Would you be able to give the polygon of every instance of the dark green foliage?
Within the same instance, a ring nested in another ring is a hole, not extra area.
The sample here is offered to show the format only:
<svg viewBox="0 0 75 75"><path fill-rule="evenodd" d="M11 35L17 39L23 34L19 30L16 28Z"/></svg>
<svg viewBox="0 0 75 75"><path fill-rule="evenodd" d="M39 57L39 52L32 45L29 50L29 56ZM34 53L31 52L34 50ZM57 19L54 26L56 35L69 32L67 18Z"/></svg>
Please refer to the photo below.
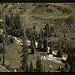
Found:
<svg viewBox="0 0 75 75"><path fill-rule="evenodd" d="M48 22L45 26L45 30L44 34L47 38L49 34L49 27Z"/></svg>
<svg viewBox="0 0 75 75"><path fill-rule="evenodd" d="M23 36L21 35L23 34L21 28L20 16L18 14L14 16L11 12L11 15L9 16L5 15L5 20L6 26L6 30L8 33L9 34L13 35L17 37Z"/></svg>
<svg viewBox="0 0 75 75"><path fill-rule="evenodd" d="M22 57L21 55L22 59L21 64L22 62L21 69L24 73L25 71L26 73L27 69L28 63L27 65L28 57L27 48L26 35L24 33L23 38L23 44L22 48L23 46L22 53Z"/></svg>
<svg viewBox="0 0 75 75"><path fill-rule="evenodd" d="M1 45L0 48L0 53L3 53L3 49Z"/></svg>
<svg viewBox="0 0 75 75"><path fill-rule="evenodd" d="M75 15L71 15L66 19L66 23L69 25L75 23Z"/></svg>
<svg viewBox="0 0 75 75"><path fill-rule="evenodd" d="M51 26L51 32L54 33L54 26Z"/></svg>
<svg viewBox="0 0 75 75"><path fill-rule="evenodd" d="M35 30L36 32L36 26L34 24L33 28L34 32L34 36L36 34Z"/></svg>
<svg viewBox="0 0 75 75"><path fill-rule="evenodd" d="M33 29L29 28L26 28L26 34L27 38L31 39L31 30Z"/></svg>
<svg viewBox="0 0 75 75"><path fill-rule="evenodd" d="M70 14L71 12L72 11L68 8L64 8L60 6L56 6L58 7L56 8L64 13L66 13Z"/></svg>
<svg viewBox="0 0 75 75"><path fill-rule="evenodd" d="M68 61L66 61L65 64L65 68L67 71L68 67Z"/></svg>
<svg viewBox="0 0 75 75"><path fill-rule="evenodd" d="M41 50L43 42L43 38L45 38L41 35L43 34L40 34L40 37L38 41L38 49Z"/></svg>
<svg viewBox="0 0 75 75"><path fill-rule="evenodd" d="M3 35L1 33L0 38L0 43L4 42L3 41Z"/></svg>
<svg viewBox="0 0 75 75"><path fill-rule="evenodd" d="M63 8L62 11L63 13L67 13L70 14L71 12L72 11L68 8Z"/></svg>
<svg viewBox="0 0 75 75"><path fill-rule="evenodd" d="M52 9L50 8L48 8L47 11L49 14L51 12L52 14Z"/></svg>
<svg viewBox="0 0 75 75"><path fill-rule="evenodd" d="M42 40L43 39L39 38L38 43L38 49L41 50L42 46L43 42L42 44Z"/></svg>
<svg viewBox="0 0 75 75"><path fill-rule="evenodd" d="M30 45L31 49L31 53L34 54L35 50L35 38L34 35L31 39L31 44Z"/></svg>
<svg viewBox="0 0 75 75"><path fill-rule="evenodd" d="M41 62L41 58L40 60L39 56L37 56L36 66L37 72L42 72L43 70Z"/></svg>
<svg viewBox="0 0 75 75"><path fill-rule="evenodd" d="M31 41L31 53L34 54L35 47L33 41Z"/></svg>
<svg viewBox="0 0 75 75"><path fill-rule="evenodd" d="M29 72L28 64L26 67L26 71L24 72Z"/></svg>
<svg viewBox="0 0 75 75"><path fill-rule="evenodd" d="M58 11L59 10L62 10L62 7L61 6L57 6Z"/></svg>
<svg viewBox="0 0 75 75"><path fill-rule="evenodd" d="M30 68L30 72L34 72L33 64L31 60Z"/></svg>
<svg viewBox="0 0 75 75"><path fill-rule="evenodd" d="M59 48L58 53L57 51L57 56L60 57L62 57L62 49Z"/></svg>
<svg viewBox="0 0 75 75"><path fill-rule="evenodd" d="M64 49L64 41L62 41L62 49Z"/></svg>
<svg viewBox="0 0 75 75"><path fill-rule="evenodd" d="M72 64L71 61L72 60L70 50L68 50L68 59L67 57L68 64L72 65L70 64Z"/></svg>
<svg viewBox="0 0 75 75"><path fill-rule="evenodd" d="M42 28L40 28L40 38L43 39L44 39L44 32Z"/></svg>
<svg viewBox="0 0 75 75"><path fill-rule="evenodd" d="M46 36L43 41L43 47L44 51L47 51L48 42Z"/></svg>
<svg viewBox="0 0 75 75"><path fill-rule="evenodd" d="M62 72L66 72L66 69L65 68L61 68L60 71Z"/></svg>
<svg viewBox="0 0 75 75"><path fill-rule="evenodd" d="M70 72L75 72L75 55L73 54L72 53L71 59L70 70Z"/></svg>
<svg viewBox="0 0 75 75"><path fill-rule="evenodd" d="M52 42L50 42L50 54L52 54Z"/></svg>

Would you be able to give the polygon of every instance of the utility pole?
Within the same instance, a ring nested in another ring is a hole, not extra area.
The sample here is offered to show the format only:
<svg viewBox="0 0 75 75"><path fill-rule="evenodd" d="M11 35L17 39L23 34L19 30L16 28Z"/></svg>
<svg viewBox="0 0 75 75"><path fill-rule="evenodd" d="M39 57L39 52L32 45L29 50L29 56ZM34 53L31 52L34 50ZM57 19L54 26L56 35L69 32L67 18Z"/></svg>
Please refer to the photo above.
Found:
<svg viewBox="0 0 75 75"><path fill-rule="evenodd" d="M2 22L3 26L3 37L4 35L3 40L3 64L1 65L5 66L5 43L6 39L5 41L6 36L6 32L5 25L5 17L3 13L4 8L3 7L3 3L1 4L2 6L2 14L3 24Z"/></svg>

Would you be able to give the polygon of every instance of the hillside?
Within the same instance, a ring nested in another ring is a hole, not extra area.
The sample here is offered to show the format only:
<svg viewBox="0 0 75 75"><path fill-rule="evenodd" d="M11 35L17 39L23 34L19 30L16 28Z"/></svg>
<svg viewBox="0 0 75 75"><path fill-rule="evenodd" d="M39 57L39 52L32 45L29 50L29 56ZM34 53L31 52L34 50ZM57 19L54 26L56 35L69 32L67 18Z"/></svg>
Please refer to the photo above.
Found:
<svg viewBox="0 0 75 75"><path fill-rule="evenodd" d="M42 65L43 69L45 66L45 72L49 72L47 71L53 72L69 72L70 68L71 68L71 64L69 64L67 65L68 69L65 71L64 66L65 68L65 61L68 59L69 53L72 54L70 56L74 53L75 56L74 50L75 48L75 3L3 3L3 4L4 9L2 13L2 7L0 3L0 64L2 64L3 59L2 61L3 56L2 52L3 44L3 34L5 34L2 28L2 19L3 15L5 15L6 29L6 34L7 34L5 42L6 42L5 47L6 51L5 56L5 65L11 68L10 72L11 71L15 69L19 72L21 71L20 68L22 64L21 62L22 60L22 49L23 43L24 43L22 38L24 37L23 35L22 26L25 31L27 37L23 39L26 39L26 41L24 40L26 43L27 44L28 58L27 65L28 63L28 68L30 68L30 63L32 60L34 69L36 69L36 65L37 57L38 55L41 59L44 56L46 58L47 56L47 59L42 59L41 60ZM53 61L50 59L48 59L49 54L51 54L54 56L52 57L58 60L56 61L61 61L61 63L59 63L53 60ZM63 67L62 68L62 70L58 70L59 66ZM32 55L31 50L35 50L33 54ZM2 69L0 65L0 69L2 72ZM41 47L40 49L39 47L39 43ZM7 70L3 70L4 72ZM26 46L23 47L26 48ZM49 52L52 51L52 53ZM62 55L62 56L59 55L63 54ZM69 52L71 51L71 53ZM33 45L34 44L36 45Z"/></svg>
<svg viewBox="0 0 75 75"><path fill-rule="evenodd" d="M36 30L40 29L42 26L43 28L46 23L49 23L50 26L52 22L53 23L55 28L55 30L56 32L65 33L63 34L68 33L72 33L73 32L74 34L75 30L74 29L75 25L70 26L72 27L71 29L69 25L66 24L62 25L63 21L63 18L65 22L65 19L71 15L72 14L72 16L75 12L74 3L73 4L65 3L35 3L37 4L29 3L21 3L23 4L19 3L20 4L15 3L12 5L11 3L7 3L7 6L5 3L4 6L5 7L4 12L6 14L10 14L10 12L17 13L21 16L21 20L23 17L24 21L25 29L26 27L30 27L30 28L34 25L36 25ZM67 8L68 12L72 11L71 12L71 13L63 13L63 11L57 9L58 6L61 7L60 9L62 9L63 6L63 8Z"/></svg>

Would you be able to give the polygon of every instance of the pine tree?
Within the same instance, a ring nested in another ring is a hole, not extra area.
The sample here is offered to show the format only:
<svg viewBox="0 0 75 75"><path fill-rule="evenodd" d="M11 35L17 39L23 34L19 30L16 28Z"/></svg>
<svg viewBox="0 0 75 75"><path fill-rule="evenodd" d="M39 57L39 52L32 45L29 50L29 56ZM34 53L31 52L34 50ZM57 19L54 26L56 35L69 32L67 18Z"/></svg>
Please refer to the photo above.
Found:
<svg viewBox="0 0 75 75"><path fill-rule="evenodd" d="M59 47L58 53L57 51L57 56L60 57L62 57L62 51Z"/></svg>
<svg viewBox="0 0 75 75"><path fill-rule="evenodd" d="M40 28L40 38L43 39L44 39L44 32L42 28Z"/></svg>
<svg viewBox="0 0 75 75"><path fill-rule="evenodd" d="M54 33L54 26L51 26L51 32Z"/></svg>
<svg viewBox="0 0 75 75"><path fill-rule="evenodd" d="M74 71L75 68L74 68L75 62L70 61L72 62L72 63L70 67L70 71L69 69L70 72L75 72L75 69Z"/></svg>
<svg viewBox="0 0 75 75"><path fill-rule="evenodd" d="M36 26L34 24L33 28L34 32L34 36L36 33Z"/></svg>
<svg viewBox="0 0 75 75"><path fill-rule="evenodd" d="M66 59L65 66L66 71L68 68L68 61Z"/></svg>
<svg viewBox="0 0 75 75"><path fill-rule="evenodd" d="M42 48L43 40L40 34L40 37L38 41L38 49L41 50Z"/></svg>
<svg viewBox="0 0 75 75"><path fill-rule="evenodd" d="M21 55L22 59L21 64L22 62L21 69L24 73L25 72L27 71L27 64L28 58L27 47L26 36L24 32L24 28L23 31L24 35L23 33L23 40L22 38L23 42L22 48L23 46L22 53L22 57Z"/></svg>
<svg viewBox="0 0 75 75"><path fill-rule="evenodd" d="M72 64L71 61L71 54L69 48L68 50L68 55L67 60L69 65L70 64L71 65Z"/></svg>
<svg viewBox="0 0 75 75"><path fill-rule="evenodd" d="M64 42L62 40L62 49L64 49Z"/></svg>
<svg viewBox="0 0 75 75"><path fill-rule="evenodd" d="M43 41L43 47L44 51L47 51L48 42L46 36Z"/></svg>
<svg viewBox="0 0 75 75"><path fill-rule="evenodd" d="M46 36L47 38L49 35L49 27L48 22L45 26L45 30Z"/></svg>
<svg viewBox="0 0 75 75"><path fill-rule="evenodd" d="M35 41L32 37L31 42L31 46L30 44L31 48L31 53L34 54L35 50Z"/></svg>
<svg viewBox="0 0 75 75"><path fill-rule="evenodd" d="M40 58L39 57L38 55L37 57L36 66L37 72L42 72L43 71Z"/></svg>
<svg viewBox="0 0 75 75"><path fill-rule="evenodd" d="M50 54L52 54L52 42L50 42Z"/></svg>
<svg viewBox="0 0 75 75"><path fill-rule="evenodd" d="M34 72L33 64L31 60L30 68L30 72Z"/></svg>
<svg viewBox="0 0 75 75"><path fill-rule="evenodd" d="M29 72L29 69L27 64L26 66L26 71L24 72Z"/></svg>

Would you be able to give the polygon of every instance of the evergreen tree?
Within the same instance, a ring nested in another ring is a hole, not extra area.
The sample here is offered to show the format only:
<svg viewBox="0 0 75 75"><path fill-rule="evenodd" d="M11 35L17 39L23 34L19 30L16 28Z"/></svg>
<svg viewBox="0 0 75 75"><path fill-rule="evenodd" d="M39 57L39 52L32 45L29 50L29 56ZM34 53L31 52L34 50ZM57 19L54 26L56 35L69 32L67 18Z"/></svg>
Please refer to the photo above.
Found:
<svg viewBox="0 0 75 75"><path fill-rule="evenodd" d="M44 39L44 32L42 28L40 28L40 38L43 39Z"/></svg>
<svg viewBox="0 0 75 75"><path fill-rule="evenodd" d="M33 43L35 48L36 48L35 41L35 36L33 34Z"/></svg>
<svg viewBox="0 0 75 75"><path fill-rule="evenodd" d="M47 38L49 34L49 27L48 22L45 26L45 30L46 36Z"/></svg>
<svg viewBox="0 0 75 75"><path fill-rule="evenodd" d="M26 66L26 71L24 72L29 72L29 69L27 64Z"/></svg>
<svg viewBox="0 0 75 75"><path fill-rule="evenodd" d="M54 33L54 26L51 26L51 32Z"/></svg>
<svg viewBox="0 0 75 75"><path fill-rule="evenodd" d="M31 60L30 68L30 72L34 72L33 64Z"/></svg>
<svg viewBox="0 0 75 75"><path fill-rule="evenodd" d="M52 54L52 42L50 42L50 54Z"/></svg>
<svg viewBox="0 0 75 75"><path fill-rule="evenodd" d="M66 71L68 68L68 61L66 59L65 67Z"/></svg>
<svg viewBox="0 0 75 75"><path fill-rule="evenodd" d="M69 69L70 72L75 72L75 67L74 69L75 62L70 61L72 62L72 63L70 67L70 71Z"/></svg>
<svg viewBox="0 0 75 75"><path fill-rule="evenodd" d="M62 49L64 49L64 42L62 40Z"/></svg>
<svg viewBox="0 0 75 75"><path fill-rule="evenodd" d="M34 32L34 36L36 33L36 26L34 24L33 28Z"/></svg>
<svg viewBox="0 0 75 75"><path fill-rule="evenodd" d="M43 42L43 39L41 38L41 34L40 37L38 41L38 49L41 50Z"/></svg>
<svg viewBox="0 0 75 75"><path fill-rule="evenodd" d="M68 49L68 55L67 60L69 65L73 64L72 63L71 61L72 61L70 49L69 51L69 47Z"/></svg>
<svg viewBox="0 0 75 75"><path fill-rule="evenodd" d="M35 43L32 37L31 42L31 53L34 54L35 50L34 52L35 48Z"/></svg>
<svg viewBox="0 0 75 75"><path fill-rule="evenodd" d="M42 72L43 71L40 58L39 57L38 55L37 57L36 66L37 72Z"/></svg>
<svg viewBox="0 0 75 75"><path fill-rule="evenodd" d="M28 64L27 66L28 56L27 47L26 36L24 32L24 28L23 31L24 35L23 33L23 40L22 38L23 42L22 48L23 46L22 53L22 57L21 55L22 59L21 64L22 62L21 69L24 73L25 71L26 73L27 69Z"/></svg>
<svg viewBox="0 0 75 75"><path fill-rule="evenodd" d="M44 51L47 51L48 42L46 36L43 41L43 47Z"/></svg>
<svg viewBox="0 0 75 75"><path fill-rule="evenodd" d="M57 56L60 57L62 57L62 51L59 47L58 53L57 51Z"/></svg>

